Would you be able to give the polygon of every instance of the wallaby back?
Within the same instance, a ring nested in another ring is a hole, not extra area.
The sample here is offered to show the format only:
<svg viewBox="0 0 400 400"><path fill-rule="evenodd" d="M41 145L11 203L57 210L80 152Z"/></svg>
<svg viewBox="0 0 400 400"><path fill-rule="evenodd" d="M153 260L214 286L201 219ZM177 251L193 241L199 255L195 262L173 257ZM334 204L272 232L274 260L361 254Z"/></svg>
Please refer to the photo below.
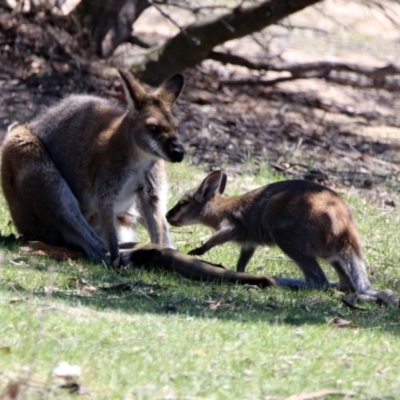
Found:
<svg viewBox="0 0 400 400"><path fill-rule="evenodd" d="M64 181L78 204L78 209L72 212L79 212L111 253L111 260L118 262L118 241L116 229L123 225L129 225L132 231L136 219L148 229L152 242L167 246L172 245L164 215L166 202L167 186L164 161L181 162L184 156L184 150L177 137L175 120L170 109L183 87L183 77L179 74L168 79L152 92L143 87L131 74L120 71L127 99L127 108L99 96L83 95L72 95L50 108L24 128L24 134L30 133L32 143L41 144L46 154L46 160ZM44 180L48 179L45 168L41 165L42 175L35 183L39 197L44 204L53 195L50 190L46 193L40 189ZM3 151L3 158L8 166L16 138L22 132L14 129L9 133L10 139L9 144ZM18 171L8 172L6 166L4 174L21 181L20 190L27 183ZM32 154L38 166L43 158ZM15 221L18 217L15 215L22 210L13 210L11 215ZM28 171L30 167L27 163L23 168ZM7 202L11 204L12 198Z"/></svg>
<svg viewBox="0 0 400 400"><path fill-rule="evenodd" d="M290 257L294 260L302 271L309 285L315 287L328 286L328 282L316 258L326 259L333 265L339 276L341 289L354 290L360 293L374 292L369 282L365 269L359 237L351 211L345 201L333 191L326 187L309 181L299 180L277 182L236 197L226 198L222 197L226 182L226 176L219 171L215 171L207 176L200 186L184 195L166 215L168 222L176 226L188 225L197 223L212 227L216 232L204 245L190 252L193 255L200 255L217 245L230 241L238 242L242 247L236 270L243 272L258 245L277 245Z"/></svg>

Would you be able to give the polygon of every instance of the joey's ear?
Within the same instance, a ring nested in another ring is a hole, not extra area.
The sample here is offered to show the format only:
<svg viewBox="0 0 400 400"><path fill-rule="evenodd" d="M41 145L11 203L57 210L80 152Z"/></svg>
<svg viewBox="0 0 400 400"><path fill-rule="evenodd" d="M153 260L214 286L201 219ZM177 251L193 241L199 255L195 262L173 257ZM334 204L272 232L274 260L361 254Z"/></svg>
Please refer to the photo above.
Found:
<svg viewBox="0 0 400 400"><path fill-rule="evenodd" d="M131 73L120 70L118 70L122 80L126 97L128 104L129 110L132 112L140 110L143 106L146 95L146 91L144 87L135 79Z"/></svg>
<svg viewBox="0 0 400 400"><path fill-rule="evenodd" d="M182 74L177 74L172 76L163 82L154 93L167 105L170 106L175 102L182 90L184 85L184 78Z"/></svg>
<svg viewBox="0 0 400 400"><path fill-rule="evenodd" d="M227 181L227 175L225 173L221 173L222 177L221 175L221 182L219 187L219 191L221 195L222 194L224 193Z"/></svg>
<svg viewBox="0 0 400 400"><path fill-rule="evenodd" d="M196 200L200 202L205 199L208 199L214 195L218 190L220 193L221 184L223 179L223 175L221 171L214 171L207 176L196 191L194 196Z"/></svg>

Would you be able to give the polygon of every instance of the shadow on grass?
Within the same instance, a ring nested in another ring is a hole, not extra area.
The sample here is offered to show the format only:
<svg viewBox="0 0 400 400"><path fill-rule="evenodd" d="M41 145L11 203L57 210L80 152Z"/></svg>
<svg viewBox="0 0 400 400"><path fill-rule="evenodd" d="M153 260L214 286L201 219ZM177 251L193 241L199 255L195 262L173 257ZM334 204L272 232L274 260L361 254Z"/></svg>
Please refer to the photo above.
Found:
<svg viewBox="0 0 400 400"><path fill-rule="evenodd" d="M349 309L342 303L340 294L333 290L325 291L303 290L294 291L284 288L260 288L250 285L220 284L213 282L197 282L186 279L177 274L158 269L149 270L134 267L123 270L116 270L98 264L71 262L57 262L44 257L33 257L29 264L23 267L15 265L1 267L11 271L7 279L0 279L0 291L16 294L22 299L32 298L40 298L63 303L72 307L86 306L95 310L123 312L129 314L156 314L161 316L174 315L250 323L263 322L266 326L274 324L287 324L293 326L327 324L331 318L338 317L351 320L360 327L377 329L397 335L400 333L398 321L398 309L384 309L372 304L360 304L360 309ZM3 248L14 252L16 245L27 244L15 237L0 237ZM22 281L19 271L22 267L26 272Z"/></svg>
<svg viewBox="0 0 400 400"><path fill-rule="evenodd" d="M155 314L162 316L172 315L248 323L257 323L262 322L266 325L286 324L291 326L314 325L326 325L332 317L337 317L351 320L358 326L368 329L378 329L396 335L400 334L398 319L398 309L383 309L371 304L361 305L362 309L352 310L343 305L338 294L333 291L320 292L311 290L293 291L283 288L262 289L246 286L187 281L174 274L168 274L163 271L148 272L140 268L117 274L111 271L101 273L88 267L78 289L65 289L42 287L27 289L21 285L9 283L0 286L0 290L16 293L22 298L39 298L62 303L71 307L88 307L96 311L122 312L131 315Z"/></svg>

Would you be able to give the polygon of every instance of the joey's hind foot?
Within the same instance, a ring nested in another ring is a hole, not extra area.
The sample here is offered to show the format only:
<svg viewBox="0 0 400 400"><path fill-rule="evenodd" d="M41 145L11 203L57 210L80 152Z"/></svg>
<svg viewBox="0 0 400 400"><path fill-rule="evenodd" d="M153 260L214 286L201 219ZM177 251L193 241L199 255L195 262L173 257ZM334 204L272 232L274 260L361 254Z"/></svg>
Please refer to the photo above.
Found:
<svg viewBox="0 0 400 400"><path fill-rule="evenodd" d="M398 294L393 291L389 289L385 289L376 293L376 298L377 298L376 302L380 305L394 306L398 306L399 304L399 298Z"/></svg>
<svg viewBox="0 0 400 400"><path fill-rule="evenodd" d="M350 295L343 298L344 302L349 304L353 306L358 302L362 301L365 302L373 302L379 305L392 306L399 306L399 296L393 291L389 289L385 289L373 294L358 294L360 293Z"/></svg>

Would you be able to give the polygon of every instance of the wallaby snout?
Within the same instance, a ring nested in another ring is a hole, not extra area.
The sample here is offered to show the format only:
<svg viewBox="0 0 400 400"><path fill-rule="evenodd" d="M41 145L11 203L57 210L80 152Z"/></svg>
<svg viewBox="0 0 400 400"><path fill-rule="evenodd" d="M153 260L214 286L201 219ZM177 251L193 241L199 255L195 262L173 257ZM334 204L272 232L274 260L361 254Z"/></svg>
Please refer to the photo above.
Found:
<svg viewBox="0 0 400 400"><path fill-rule="evenodd" d="M169 210L166 215L167 222L173 226L179 227L180 226L179 219L175 218L177 217L175 212L174 209Z"/></svg>
<svg viewBox="0 0 400 400"><path fill-rule="evenodd" d="M171 225L178 226L201 224L214 229L214 234L201 246L190 251L189 255L201 255L215 246L231 241L238 243L241 247L240 254L237 264L237 272L243 272L258 246L267 245L276 245L294 261L301 270L309 287L318 288L329 287L329 282L316 259L321 258L326 260L335 268L341 289L369 295L376 293L369 281L362 255L360 240L351 211L345 201L329 188L309 181L296 180L276 182L236 197L225 198L220 195L224 192L227 176L220 171L214 171L208 175L198 187L186 193L166 215L166 219Z"/></svg>
<svg viewBox="0 0 400 400"><path fill-rule="evenodd" d="M185 151L183 146L178 140L176 137L173 137L169 139L167 146L167 152L170 161L175 163L177 162L181 162L183 159L185 155Z"/></svg>
<svg viewBox="0 0 400 400"><path fill-rule="evenodd" d="M200 214L202 206L201 202L196 201L191 195L191 193L188 193L181 198L181 199L175 206L166 213L166 218L167 222L173 226L179 227L187 225L196 224L201 218Z"/></svg>

